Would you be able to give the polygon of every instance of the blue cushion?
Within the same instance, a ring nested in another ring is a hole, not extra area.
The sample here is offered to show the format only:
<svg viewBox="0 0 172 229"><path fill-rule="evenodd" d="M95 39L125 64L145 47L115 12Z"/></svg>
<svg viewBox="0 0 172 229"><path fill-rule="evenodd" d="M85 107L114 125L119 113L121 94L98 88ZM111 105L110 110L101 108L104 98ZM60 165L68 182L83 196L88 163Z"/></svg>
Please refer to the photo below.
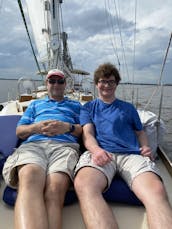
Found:
<svg viewBox="0 0 172 229"><path fill-rule="evenodd" d="M4 188L3 197L3 201L7 204L11 206L14 206L17 196L17 190L12 188L8 186L6 186L5 190ZM72 204L77 201L77 197L74 190L69 190L66 194L64 205L68 205Z"/></svg>
<svg viewBox="0 0 172 229"><path fill-rule="evenodd" d="M14 206L16 200L17 194L17 190L7 186L6 187L4 190L3 195L3 201L7 204L11 206Z"/></svg>
<svg viewBox="0 0 172 229"><path fill-rule="evenodd" d="M14 149L17 145L18 139L16 135L16 129L17 123L21 117L21 115L4 115L0 116L0 152L6 157L7 157L12 153Z"/></svg>
<svg viewBox="0 0 172 229"><path fill-rule="evenodd" d="M6 160L6 159L2 154L2 158L0 153L0 158L1 156L0 161L0 174L2 174L3 167Z"/></svg>
<svg viewBox="0 0 172 229"><path fill-rule="evenodd" d="M129 188L123 179L118 176L116 176L114 180L113 180L109 189L104 193L103 194L104 197L107 202L112 202L123 203L133 205L142 205L142 203ZM11 206L14 206L16 200L17 194L17 193L16 189L11 188L7 186L4 191L3 195L3 199L5 203ZM73 190L69 190L66 195L64 205L69 205L74 203L77 201L77 197L75 191Z"/></svg>
<svg viewBox="0 0 172 229"><path fill-rule="evenodd" d="M65 198L64 205L66 206L74 203L77 202L78 198L77 200L77 196L74 190L70 190L68 191L67 192Z"/></svg>
<svg viewBox="0 0 172 229"><path fill-rule="evenodd" d="M19 120L21 116L22 115L0 115L0 174L2 174L2 170L4 163L6 159L14 150L18 143L18 138L16 135L16 129L17 123Z"/></svg>
<svg viewBox="0 0 172 229"><path fill-rule="evenodd" d="M126 183L121 177L117 176L116 175L112 182L110 188L104 193L103 194L104 198L109 202L113 202L124 203L134 205L142 205L142 203L130 189Z"/></svg>

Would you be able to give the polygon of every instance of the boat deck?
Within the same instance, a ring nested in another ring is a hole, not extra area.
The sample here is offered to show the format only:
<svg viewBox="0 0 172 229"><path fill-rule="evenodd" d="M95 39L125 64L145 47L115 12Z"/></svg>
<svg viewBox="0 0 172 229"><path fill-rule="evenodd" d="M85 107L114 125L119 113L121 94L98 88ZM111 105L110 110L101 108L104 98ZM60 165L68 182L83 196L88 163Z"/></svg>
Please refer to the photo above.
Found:
<svg viewBox="0 0 172 229"><path fill-rule="evenodd" d="M119 226L120 229L126 229L126 225L127 225L127 229L148 229L146 215L144 207L140 206L132 206L124 204L111 203L110 205L117 219ZM64 208L63 215L63 229L84 229L85 227L83 223L78 203L76 203L69 206L65 206ZM0 195L0 228L5 229L12 229L13 227L13 207L10 207L4 204L2 200L2 194L4 186L4 182L1 182ZM157 160L157 164L161 171L164 182L164 183L166 187L170 202L171 202L172 205L172 177L169 173L164 164L163 164L161 159Z"/></svg>

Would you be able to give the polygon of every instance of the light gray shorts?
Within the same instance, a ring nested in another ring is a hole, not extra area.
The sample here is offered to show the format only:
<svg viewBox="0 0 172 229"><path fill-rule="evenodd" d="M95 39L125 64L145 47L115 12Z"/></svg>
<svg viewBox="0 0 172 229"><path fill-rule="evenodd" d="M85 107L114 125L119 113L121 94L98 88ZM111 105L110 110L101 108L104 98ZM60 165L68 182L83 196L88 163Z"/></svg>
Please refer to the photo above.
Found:
<svg viewBox="0 0 172 229"><path fill-rule="evenodd" d="M74 174L74 170L79 158L79 145L76 143L60 143L56 141L50 141L44 141L30 142L22 145L17 149L15 151L12 155L8 157L4 165L3 172L3 176L6 184L16 189L18 185L18 178L17 167L21 165L28 164L37 164L45 170L47 175L51 173L62 172L68 174L73 181Z"/></svg>
<svg viewBox="0 0 172 229"><path fill-rule="evenodd" d="M113 159L112 161L104 166L98 166L94 164L91 158L91 155L89 151L85 151L80 157L75 169L75 175L81 168L86 167L92 167L97 169L103 173L107 179L108 183L107 188L109 188L113 178L114 178L115 174L117 173L123 178L130 188L131 188L133 179L140 174L146 172L152 172L160 176L160 172L153 161L151 161L148 157L144 157L140 155L130 154L126 154L112 153Z"/></svg>

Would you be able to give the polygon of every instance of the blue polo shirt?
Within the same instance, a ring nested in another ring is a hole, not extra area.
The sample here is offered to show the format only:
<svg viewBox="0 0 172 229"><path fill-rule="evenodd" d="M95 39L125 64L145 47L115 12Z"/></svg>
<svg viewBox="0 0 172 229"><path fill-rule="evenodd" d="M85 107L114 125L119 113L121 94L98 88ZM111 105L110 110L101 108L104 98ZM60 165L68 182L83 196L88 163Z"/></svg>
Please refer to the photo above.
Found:
<svg viewBox="0 0 172 229"><path fill-rule="evenodd" d="M80 102L70 100L66 98L62 101L58 102L52 99L51 100L48 96L44 99L41 99L33 101L28 107L19 121L17 126L23 125L27 125L37 123L44 120L57 120L71 123L75 124L79 124L79 117L81 106ZM48 136L40 134L34 134L30 136L29 136L26 141L23 142L25 143L33 141L46 140L55 140L61 142L76 143L78 139L77 137L71 134L64 134L52 136Z"/></svg>
<svg viewBox="0 0 172 229"><path fill-rule="evenodd" d="M81 110L80 117L80 123L82 126L88 123L92 123L95 127L95 136L100 146L107 151L113 153L117 152L124 153L129 153L140 154L139 145L135 131L139 131L143 128L137 111L132 104L123 101L116 98L113 103L109 104L105 103L100 99L96 99L85 104Z"/></svg>

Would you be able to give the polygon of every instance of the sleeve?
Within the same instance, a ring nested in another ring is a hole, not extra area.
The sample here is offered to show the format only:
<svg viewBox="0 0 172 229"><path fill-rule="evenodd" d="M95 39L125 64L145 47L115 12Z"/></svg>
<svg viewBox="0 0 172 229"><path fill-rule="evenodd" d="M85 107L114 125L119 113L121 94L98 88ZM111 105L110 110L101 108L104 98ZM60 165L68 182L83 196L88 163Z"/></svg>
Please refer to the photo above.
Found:
<svg viewBox="0 0 172 229"><path fill-rule="evenodd" d="M80 115L80 123L82 126L88 123L92 123L91 116L90 117L89 103L84 104L81 108Z"/></svg>
<svg viewBox="0 0 172 229"><path fill-rule="evenodd" d="M80 124L80 115L82 107L81 102L80 104L78 101L77 106L75 106L75 122L76 124Z"/></svg>
<svg viewBox="0 0 172 229"><path fill-rule="evenodd" d="M17 125L18 126L22 125L26 125L33 124L34 122L35 107L35 103L33 101L28 107L24 113L23 114Z"/></svg>

